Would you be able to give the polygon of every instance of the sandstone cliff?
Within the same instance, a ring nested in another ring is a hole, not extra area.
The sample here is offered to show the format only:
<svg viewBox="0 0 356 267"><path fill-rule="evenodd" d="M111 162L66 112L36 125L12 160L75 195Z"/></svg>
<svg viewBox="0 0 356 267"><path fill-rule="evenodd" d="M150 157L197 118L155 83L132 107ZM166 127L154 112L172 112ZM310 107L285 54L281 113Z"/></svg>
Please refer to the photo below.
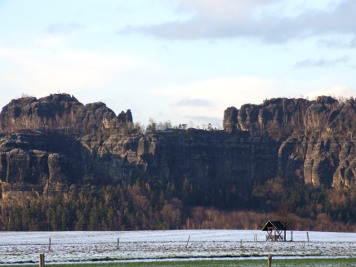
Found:
<svg viewBox="0 0 356 267"><path fill-rule="evenodd" d="M261 183L278 175L290 183L301 183L319 186L342 188L355 188L356 162L355 138L356 122L356 101L351 99L342 103L330 97L319 97L315 102L302 99L286 99L282 98L267 100L261 105L244 105L239 109L231 107L224 112L223 131L208 131L192 129L185 130L173 129L142 134L133 129L133 120L130 110L117 115L102 102L84 105L72 96L64 94L58 94L38 99L31 97L13 100L0 112L0 183L2 187L2 199L8 201L12 198L25 200L34 197L49 197L56 192L66 192L71 185L131 183L139 178L148 179L180 181L186 179L195 184L204 192L210 188L223 188L235 186L241 195L250 193L254 183Z"/></svg>
<svg viewBox="0 0 356 267"><path fill-rule="evenodd" d="M356 174L355 142L356 128L356 99L349 99L344 102L340 102L333 98L323 96L314 101L310 101L303 99L278 99L266 100L262 105L245 105L239 110L234 107L227 108L224 117L224 130L230 133L238 131L248 131L254 135L269 136L276 140L279 147L278 152L278 173L285 179L299 181L316 186L335 187L354 187Z"/></svg>
<svg viewBox="0 0 356 267"><path fill-rule="evenodd" d="M13 132L21 130L44 131L60 131L64 133L79 133L83 135L88 134L98 135L115 133L125 127L130 128L132 123L132 115L130 110L120 113L117 117L111 109L107 108L105 104L100 102L84 105L72 96L65 94L55 94L50 96L38 99L31 97L27 97L13 100L3 108L0 114L0 131L5 132Z"/></svg>

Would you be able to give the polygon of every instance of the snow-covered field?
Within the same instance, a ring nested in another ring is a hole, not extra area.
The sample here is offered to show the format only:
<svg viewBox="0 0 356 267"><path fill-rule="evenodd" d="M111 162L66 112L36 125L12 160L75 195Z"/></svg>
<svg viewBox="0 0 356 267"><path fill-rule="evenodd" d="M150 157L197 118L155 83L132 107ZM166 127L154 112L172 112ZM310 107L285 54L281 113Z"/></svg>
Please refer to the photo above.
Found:
<svg viewBox="0 0 356 267"><path fill-rule="evenodd" d="M30 263L37 262L41 253L45 254L46 263L105 261L146 260L169 259L216 258L229 258L264 257L270 254L275 256L290 257L349 257L356 258L356 233L309 232L309 243L307 239L307 232L293 231L293 242L265 242L266 232L243 230L178 230L176 231L133 231L111 232L0 232L0 264L23 263ZM291 240L291 233L287 232L287 240ZM51 239L51 246L49 251L49 239Z"/></svg>

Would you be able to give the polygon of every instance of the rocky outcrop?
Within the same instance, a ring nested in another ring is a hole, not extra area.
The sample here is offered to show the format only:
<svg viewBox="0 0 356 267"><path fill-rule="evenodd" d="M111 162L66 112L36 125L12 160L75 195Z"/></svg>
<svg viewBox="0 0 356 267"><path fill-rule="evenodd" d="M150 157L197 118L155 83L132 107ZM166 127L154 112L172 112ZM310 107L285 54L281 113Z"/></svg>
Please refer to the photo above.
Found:
<svg viewBox="0 0 356 267"><path fill-rule="evenodd" d="M74 97L64 94L58 94L38 99L34 97L27 97L13 100L3 108L0 114L0 131L12 132L25 129L32 130L62 129L72 127L75 123L76 114L83 105L77 101Z"/></svg>
<svg viewBox="0 0 356 267"><path fill-rule="evenodd" d="M247 104L243 105L239 110L234 107L230 107L225 111L223 125L225 131L229 132L233 132L237 130L242 131L250 131L251 133L260 135L266 133L274 127L286 127L291 125L300 127L303 122L303 117L306 113L306 109L310 106L310 101L303 99L293 99L279 98L277 99L265 100L263 104L259 105Z"/></svg>
<svg viewBox="0 0 356 267"><path fill-rule="evenodd" d="M356 155L354 151L356 128L356 101L352 99L341 102L331 97L322 96L313 101L302 99L283 99L285 98L266 100L262 105L243 105L240 110L233 107L229 108L225 111L224 128L226 132L247 131L253 135L269 136L276 140L279 147L278 154L278 174L288 181L298 181L315 186L336 187L353 187L356 173L354 160Z"/></svg>
<svg viewBox="0 0 356 267"><path fill-rule="evenodd" d="M195 184L204 192L209 188L216 189L234 187L240 195L249 193L254 183L261 183L278 175L290 184L301 183L316 186L343 188L355 188L356 163L355 156L356 104L353 98L342 103L330 97L321 97L314 101L302 99L287 99L283 98L267 100L261 105L244 105L239 109L230 106L224 113L224 131L208 131L193 129L168 129L164 131L154 131L143 134L133 129L133 120L130 110L116 114L102 102L84 105L70 95L60 94L38 99L34 98L23 98L11 101L0 113L0 181L3 199L8 199L12 196L22 196L23 201L34 196L49 197L57 192L64 192L72 185L96 184L131 183L139 179L153 179L180 182L186 179Z"/></svg>
<svg viewBox="0 0 356 267"><path fill-rule="evenodd" d="M356 153L355 142L345 142L340 149L340 153L338 159L338 164L335 166L336 170L333 174L333 186L340 188L346 187L351 188L356 188Z"/></svg>
<svg viewBox="0 0 356 267"><path fill-rule="evenodd" d="M76 98L67 94L58 94L38 99L33 97L27 97L13 100L3 108L0 114L0 131L9 132L28 130L36 131L59 131L66 133L95 134L93 135L103 134L108 135L112 133L117 133L125 129L127 135L127 130L131 129L133 121L131 111L121 112L117 117L111 109L107 108L105 104L100 102L84 105L79 102Z"/></svg>
<svg viewBox="0 0 356 267"><path fill-rule="evenodd" d="M57 94L42 98L27 97L13 100L3 108L0 114L0 183L2 187L2 196L17 195L8 192L32 191L36 190L38 196L65 190L73 183L97 182L101 179L115 178L115 175L101 175L107 172L100 172L100 168L106 168L100 162L102 154L101 145L110 135L127 136L132 128L132 116L131 111L121 112L118 116L103 103L81 104L75 97L65 94ZM115 171L121 174L126 177L125 172ZM91 143L88 146L88 139Z"/></svg>

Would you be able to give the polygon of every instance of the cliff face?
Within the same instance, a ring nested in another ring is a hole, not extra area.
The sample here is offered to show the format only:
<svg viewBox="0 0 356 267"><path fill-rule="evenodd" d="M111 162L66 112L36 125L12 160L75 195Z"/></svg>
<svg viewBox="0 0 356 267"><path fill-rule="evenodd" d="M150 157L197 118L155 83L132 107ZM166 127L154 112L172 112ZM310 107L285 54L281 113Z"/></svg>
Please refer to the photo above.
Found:
<svg viewBox="0 0 356 267"><path fill-rule="evenodd" d="M133 129L133 120L130 110L117 115L102 103L83 105L72 96L60 94L38 99L34 98L23 98L11 101L0 113L0 180L3 202L15 198L24 200L28 198L50 196L56 192L66 192L71 185L96 184L130 183L139 178L148 178L181 181L188 179L193 183L198 184L203 191L208 189L235 186L237 191L243 194L250 191L254 183L263 182L279 175L290 182L304 183L316 186L355 187L356 162L355 137L356 121L356 102L352 100L341 103L331 97L320 97L315 102L302 99L270 99L259 105L245 105L238 109L231 107L224 112L224 131L183 130L173 129L142 134Z"/></svg>
<svg viewBox="0 0 356 267"><path fill-rule="evenodd" d="M276 99L268 100L260 105L243 105L240 110L233 107L228 108L225 112L224 121L224 128L226 132L248 131L256 135L269 136L280 142L278 153L278 173L285 179L293 181L299 181L316 186L335 187L354 187L356 174L355 162L356 108L356 101L351 99L341 103L330 97L320 97L315 101L310 101L303 99Z"/></svg>
<svg viewBox="0 0 356 267"><path fill-rule="evenodd" d="M37 196L48 194L52 192L65 191L71 184L89 182L96 182L97 176L101 179L116 178L100 173L101 164L99 155L104 153L99 149L102 143L111 135L126 136L132 128L132 116L131 111L121 112L118 116L102 102L84 105L72 96L65 94L58 94L38 99L29 97L13 100L3 108L0 114L0 158L0 183L2 187L2 196L8 198L18 198L22 195L25 199L27 195L33 197L32 193L28 194L28 191L37 192ZM115 154L111 159L115 162Z"/></svg>
<svg viewBox="0 0 356 267"><path fill-rule="evenodd" d="M186 177L192 182L201 186L202 190L206 190L210 187L229 186L235 186L242 193L249 192L254 182L262 181L275 176L277 167L277 148L269 138L253 137L244 137L223 132L192 130L179 130L153 133L145 135L127 135L113 134L106 138L94 135L81 136L58 133L26 132L2 133L0 147L1 155L0 172L2 184L3 196L11 197L10 191L33 191L32 185L38 193L45 196L57 192L66 191L71 184L101 184L130 183L139 178L153 177L157 179L170 180L181 183Z"/></svg>
<svg viewBox="0 0 356 267"><path fill-rule="evenodd" d="M120 113L117 117L111 109L107 108L105 104L100 102L86 105L81 104L77 99L72 96L65 94L58 94L38 99L31 97L22 98L13 100L3 108L0 114L0 131L5 132L13 132L21 130L44 131L61 131L64 133L79 133L83 135L88 134L92 134L97 135L114 133L123 128L132 126L132 115L130 110Z"/></svg>

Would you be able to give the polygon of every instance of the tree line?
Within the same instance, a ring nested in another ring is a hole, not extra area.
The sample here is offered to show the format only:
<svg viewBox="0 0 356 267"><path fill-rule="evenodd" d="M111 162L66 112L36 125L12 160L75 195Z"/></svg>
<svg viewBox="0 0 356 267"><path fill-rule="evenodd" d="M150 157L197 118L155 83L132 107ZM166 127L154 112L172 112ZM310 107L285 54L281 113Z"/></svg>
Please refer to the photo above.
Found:
<svg viewBox="0 0 356 267"><path fill-rule="evenodd" d="M0 229L17 231L54 230L139 230L199 228L222 228L259 229L267 219L275 218L284 221L292 228L303 230L351 230L356 224L356 195L352 192L309 187L305 185L293 186L286 185L281 178L275 178L261 184L255 184L249 194L243 194L234 185L211 186L194 183L186 176L177 181L150 179L146 180L138 179L135 183L127 185L111 185L95 186L89 185L71 186L68 192L58 192L47 198L29 200L25 203L14 202L10 205L1 205Z"/></svg>

